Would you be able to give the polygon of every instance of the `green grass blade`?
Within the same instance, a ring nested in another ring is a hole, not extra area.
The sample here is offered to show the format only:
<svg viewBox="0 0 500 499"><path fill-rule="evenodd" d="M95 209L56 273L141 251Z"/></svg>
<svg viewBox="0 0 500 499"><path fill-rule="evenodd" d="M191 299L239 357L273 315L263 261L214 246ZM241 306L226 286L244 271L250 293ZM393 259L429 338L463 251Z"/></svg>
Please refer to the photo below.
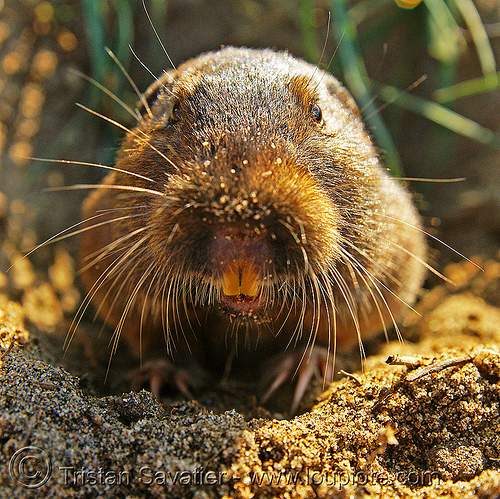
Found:
<svg viewBox="0 0 500 499"><path fill-rule="evenodd" d="M113 50L116 56L122 63L124 67L128 67L131 56L129 45L133 45L134 36L133 12L130 0L111 0L116 14L118 31L117 43Z"/></svg>
<svg viewBox="0 0 500 499"><path fill-rule="evenodd" d="M451 61L459 58L461 44L466 42L465 41L458 25L450 10L444 0L423 0L429 12L429 27L428 27L430 39L429 44L429 53L436 59L440 61Z"/></svg>
<svg viewBox="0 0 500 499"><path fill-rule="evenodd" d="M390 85L377 85L379 97L384 101L394 103L403 108L414 112L460 135L500 150L500 135L499 135L475 122L437 103L403 92Z"/></svg>
<svg viewBox="0 0 500 499"><path fill-rule="evenodd" d="M364 109L365 115L369 117L367 121L379 147L385 151L384 157L386 164L394 176L402 176L402 170L400 158L391 136L373 102L368 87L370 83L364 63L356 45L356 30L354 24L348 19L346 10L347 4L346 0L330 0L330 6L332 14L331 24L333 33L339 43L338 51L342 64L345 82L360 107Z"/></svg>
<svg viewBox="0 0 500 499"><path fill-rule="evenodd" d="M103 19L102 6L102 2L97 2L94 0L83 0L85 25L88 40L90 47L90 54L92 62L92 77L96 80L102 82L106 71L107 62L106 61L106 55L103 48L106 44Z"/></svg>
<svg viewBox="0 0 500 499"><path fill-rule="evenodd" d="M495 57L484 26L477 10L472 0L453 0L460 12L465 22L468 27L473 41L475 45L482 71L484 75L489 75L496 74L496 66Z"/></svg>
<svg viewBox="0 0 500 499"><path fill-rule="evenodd" d="M363 22L376 15L380 13L382 9L384 9L389 6L394 7L394 0L379 0L375 1L371 0L362 0L349 7L348 14L350 20L357 26ZM391 27L394 28L394 25Z"/></svg>
<svg viewBox="0 0 500 499"><path fill-rule="evenodd" d="M303 53L303 57L310 62L317 63L320 56L316 41L316 31L314 25L314 4L313 0L300 0L299 7L299 19L301 30Z"/></svg>
<svg viewBox="0 0 500 499"><path fill-rule="evenodd" d="M500 72L499 72L485 76L471 79L449 86L438 89L433 94L434 100L440 103L447 103L462 98L486 93L500 88Z"/></svg>

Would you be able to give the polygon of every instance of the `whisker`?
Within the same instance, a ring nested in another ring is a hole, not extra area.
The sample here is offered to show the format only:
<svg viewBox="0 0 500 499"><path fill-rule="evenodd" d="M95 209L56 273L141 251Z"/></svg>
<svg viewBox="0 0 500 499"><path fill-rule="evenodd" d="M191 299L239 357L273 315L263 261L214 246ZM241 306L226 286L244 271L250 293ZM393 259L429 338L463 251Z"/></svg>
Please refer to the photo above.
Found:
<svg viewBox="0 0 500 499"><path fill-rule="evenodd" d="M160 272L160 268L157 268L156 272L151 278L148 288L147 288L143 302L141 313L139 331L139 354L140 368L143 369L143 345L144 325L146 309L146 305L150 302L148 302L149 298L149 294L155 281L158 276Z"/></svg>
<svg viewBox="0 0 500 499"><path fill-rule="evenodd" d="M451 284L455 284L453 281L445 276L422 259L413 253L409 250L395 242L386 238L380 234L378 234L378 237L389 242L394 246L413 258L420 263L431 272L440 278L444 281ZM481 268L477 266L477 264L476 267Z"/></svg>
<svg viewBox="0 0 500 499"><path fill-rule="evenodd" d="M187 310L186 297L186 288L185 279L183 273L184 264L182 263L178 268L176 278L176 283L175 292L176 296L182 295L182 299L186 312L186 318L188 322L192 332L194 335L194 330L189 319ZM179 303L181 300L176 300L175 304L176 306L176 312L181 333L184 339L190 354L192 353L190 346L183 327L183 322L181 316L181 312L179 309Z"/></svg>
<svg viewBox="0 0 500 499"><path fill-rule="evenodd" d="M172 67L176 70L176 67L172 60L161 39L156 29L148 11L145 2L145 0L142 0L142 4L147 17L155 35L163 50Z"/></svg>
<svg viewBox="0 0 500 499"><path fill-rule="evenodd" d="M310 86L309 85L314 78L315 75L317 71L318 70L324 56L329 37L330 31L331 12L329 11L328 10L327 29L323 45L318 62L315 66L312 74L309 80L308 81L307 86Z"/></svg>
<svg viewBox="0 0 500 499"><path fill-rule="evenodd" d="M394 276L382 265L378 262L372 258L363 250L359 248L345 237L342 237L341 241L357 252L369 261L373 265L379 269L381 273L394 283L398 287L402 286L402 282Z"/></svg>
<svg viewBox="0 0 500 499"><path fill-rule="evenodd" d="M142 274L129 296L124 308L122 315L115 331L117 336L113 340L112 356L116 353L119 338L125 322L126 318L130 311L144 283L149 277L151 271L157 263L153 261ZM141 262L139 260L135 266L129 271L129 278ZM140 242L142 245L147 239L147 235ZM118 291L117 296L121 292L123 285ZM127 278L123 281L126 282Z"/></svg>
<svg viewBox="0 0 500 499"><path fill-rule="evenodd" d="M382 104L377 108L372 111L369 115L365 117L365 120L369 120L372 117L379 113L386 108L391 105L399 99L402 94L406 94L410 92L416 88L427 79L427 75L423 75L411 84L402 92L397 95L393 98ZM362 113L367 106L365 105L365 106L361 109Z"/></svg>
<svg viewBox="0 0 500 499"><path fill-rule="evenodd" d="M311 269L308 282L311 286L313 305L313 317L311 323L311 329L305 347L295 371L293 377L296 376L303 361L309 349L309 345L311 344L311 339L314 335L317 313L317 301L316 290L315 286L317 286L316 277L313 271ZM296 346L298 338L297 338L294 346Z"/></svg>
<svg viewBox="0 0 500 499"><path fill-rule="evenodd" d="M467 179L466 177L448 178L444 179L434 178L427 178L405 177L395 177L394 176L395 180L404 181L418 182L439 183L456 183L466 181Z"/></svg>
<svg viewBox="0 0 500 499"><path fill-rule="evenodd" d="M302 252L304 260L305 268L303 273L308 274L309 268L309 259L306 251L302 243L304 242L298 236L292 226L288 223L283 220L280 219L279 222L287 228L297 244L300 248ZM305 233L300 234L304 237L305 237ZM303 226L301 230L303 231Z"/></svg>
<svg viewBox="0 0 500 499"><path fill-rule="evenodd" d="M119 267L123 266L123 269L115 279L114 283L111 284L109 289L105 296L107 297L117 281L117 279L129 265L133 262L134 256L131 256L135 250L134 246L131 250L124 247L125 254L118 257L109 264L89 290L78 310L71 324L66 337L65 342L63 347L66 353L85 312L88 308L94 297L104 282L114 274ZM108 319L114 304L114 301L110 307L104 323ZM105 300L103 300L96 313L96 317L101 307ZM122 262L127 262L124 267Z"/></svg>
<svg viewBox="0 0 500 499"><path fill-rule="evenodd" d="M114 270L113 269L121 263L118 258L111 262L108 266L101 274L88 291L77 311L68 330L63 346L64 353L66 353L73 339L77 329L85 313L97 292L104 282Z"/></svg>
<svg viewBox="0 0 500 499"><path fill-rule="evenodd" d="M162 280L162 284L158 287L157 291L156 300L157 301L161 291L161 299L160 303L162 324L162 328L166 345L168 350L168 338L171 338L170 323L169 324L170 300L170 295L172 284L172 280L171 273L169 270L167 277ZM175 348L175 343L171 342L173 348L171 352L172 355ZM168 285L168 293L167 290L167 283Z"/></svg>
<svg viewBox="0 0 500 499"><path fill-rule="evenodd" d="M143 94L140 92L137 86L127 71L122 64L111 50L107 47L104 48L108 54L118 66L122 73L127 79L130 84L147 112L150 118L153 118L153 115L149 105ZM142 121L142 117L140 117L140 121Z"/></svg>
<svg viewBox="0 0 500 499"><path fill-rule="evenodd" d="M374 215L383 217L405 225L410 227L421 232L447 248L479 269L479 270L484 271L484 269L461 253L446 243L430 233L421 228L410 223L382 213L375 212ZM434 271L434 269L429 268L429 270Z"/></svg>
<svg viewBox="0 0 500 499"><path fill-rule="evenodd" d="M74 190L99 189L104 189L121 190L134 192L138 192L150 194L156 196L164 197L163 193L159 191L144 188L135 186L104 184L74 184L76 185L66 186L52 187L44 189L45 192L50 192L69 191Z"/></svg>
<svg viewBox="0 0 500 499"><path fill-rule="evenodd" d="M127 112L138 121L143 121L142 116L136 111L135 111L129 106L121 99L117 96L110 90L93 78L83 73L76 69L71 69L71 71L87 81L103 92L117 103Z"/></svg>
<svg viewBox="0 0 500 499"><path fill-rule="evenodd" d="M80 103L76 103L77 106L90 113L110 123L128 133L136 138L145 144L160 155L164 159L172 166L177 170L179 170L178 166L174 162L158 149L155 147L148 141L127 127L116 121L96 111L91 109L84 105Z"/></svg>
<svg viewBox="0 0 500 499"><path fill-rule="evenodd" d="M337 286L347 306L351 316L357 335L360 353L361 361L363 361L366 357L362 340L361 330L358 317L355 311L356 306L351 293L347 284L345 280L338 270L334 268L332 276L335 276L335 280L339 286ZM362 366L363 369L363 363Z"/></svg>
<svg viewBox="0 0 500 499"><path fill-rule="evenodd" d="M315 91L317 91L317 89L323 80L324 77L327 73L338 51L343 40L345 33L345 29L342 34L339 39L339 40L331 57L319 81L314 90ZM331 14L329 10L329 18L328 29L330 28L331 18Z"/></svg>
<svg viewBox="0 0 500 499"><path fill-rule="evenodd" d="M86 227L70 233L68 234L64 234L75 228L90 221L103 216L105 214L98 214L93 216L89 217L84 220L80 221L50 237L50 238L36 246L27 253L14 262L7 270L7 272L15 265L20 261L26 258L39 249L46 246L74 236L96 227L119 220L130 217L131 216L122 217L109 220L95 224L90 227Z"/></svg>
<svg viewBox="0 0 500 499"><path fill-rule="evenodd" d="M337 314L335 306L335 295L331 285L331 283L327 276L324 275L323 278L324 284L326 288L326 292L329 297L329 302L331 307L331 311L333 320L333 336L331 329L329 321L328 336L328 343L326 365L324 380L324 382L327 378L329 382L333 381L333 377L335 372L335 365L337 349ZM330 373L328 373L329 358L332 344L332 339L333 341L332 364Z"/></svg>
<svg viewBox="0 0 500 499"><path fill-rule="evenodd" d="M393 221L410 227L424 234L444 246L482 271L484 271L484 269L473 261L446 243L437 237L420 227L395 217L374 211L372 215L383 217ZM412 252L396 243L392 239L384 238L381 234L373 233L374 236L384 239L388 243L396 247L415 259L431 272L447 282L454 284L453 281L446 277L426 262L412 253ZM363 211L358 210L359 214Z"/></svg>
<svg viewBox="0 0 500 499"><path fill-rule="evenodd" d="M174 95L174 93L163 83L161 81L146 65L139 57L133 49L131 45L129 45L129 48L131 52L136 59L149 74L153 77L155 81L157 81L161 83L163 89L172 95ZM163 71L165 75L166 75L171 78L171 79L174 83L175 81L171 75L167 72Z"/></svg>
<svg viewBox="0 0 500 499"><path fill-rule="evenodd" d="M419 312L387 286L383 281L376 277L372 274L373 279L375 279L379 285L380 285L406 307L413 312L419 316L422 316ZM360 251L356 246L351 244L352 249L357 250L355 251ZM390 277L390 273L384 272L387 277ZM401 283L397 280L397 286L401 286ZM343 239L343 243L347 243L347 240ZM389 243L393 241L387 240Z"/></svg>
<svg viewBox="0 0 500 499"><path fill-rule="evenodd" d="M100 314L104 303L107 303L109 296L116 286L121 282L120 285L114 294L114 297L109 306L108 311L103 322L107 323L116 304L123 290L128 283L133 271L141 264L140 257L144 252L135 253L140 246L136 243L132 247L124 248L125 253L123 254L115 260L113 268L108 268L106 277L102 283L113 278L113 282L110 284L106 293L95 313L94 319L95 321ZM122 280L122 276L127 270L129 271L128 275Z"/></svg>
<svg viewBox="0 0 500 499"><path fill-rule="evenodd" d="M83 258L83 261L88 263L84 267L80 269L79 273L83 273L101 261L106 257L111 255L113 252L113 250L118 251L116 249L128 239L133 237L146 230L149 227L141 227L119 238L114 240L106 245L91 253L87 255ZM134 217L141 215L133 215ZM95 228L93 226L88 228Z"/></svg>
<svg viewBox="0 0 500 499"><path fill-rule="evenodd" d="M35 161L54 163L74 165L83 166L88 166L117 172L127 174L140 179L150 182L154 183L159 184L159 182L155 180L137 173L111 166L88 162L78 161L60 159L56 159L33 157L27 157L23 158ZM98 184L99 187L102 184Z"/></svg>
<svg viewBox="0 0 500 499"><path fill-rule="evenodd" d="M343 250L343 256L353 263L357 267L356 269L360 278L365 285L372 298L372 300L375 305L383 328L386 341L388 341L388 332L378 300L374 294L371 286L367 282L365 278L361 273L364 272L372 283L373 287L377 292L385 305L397 333L398 338L402 338L399 328L385 298L375 282L373 275L355 258L345 250Z"/></svg>
<svg viewBox="0 0 500 499"><path fill-rule="evenodd" d="M147 252L147 248L141 247L151 236L147 234L135 242L122 247L119 251L124 254L120 255L112 262L113 266L105 270L107 274L105 280L110 279L120 267L122 267L119 273L114 277L114 281L110 285L96 312L94 321L100 313L103 306L108 300L109 295L117 284L123 273L136 261L136 265L132 268L135 269L141 262L141 257ZM110 305L104 322L108 321L112 310L122 291L127 283L127 278L122 280L122 284L117 291L113 300ZM106 245L102 250L101 254L96 257L92 263L95 264L109 255ZM135 231L135 235L147 229L147 227L143 227ZM126 237L132 237L130 234ZM131 272L128 273L130 278ZM142 251L136 251L140 249Z"/></svg>
<svg viewBox="0 0 500 499"><path fill-rule="evenodd" d="M279 335L281 331L284 327L288 320L293 310L293 306L290 306L286 315L282 322L281 326L278 329L275 334L275 338ZM281 306L278 312L277 317L281 317L281 316L289 298L288 297L288 288L285 297L282 302ZM292 296L291 300L293 304L295 296ZM273 300L274 302L274 298L273 296Z"/></svg>

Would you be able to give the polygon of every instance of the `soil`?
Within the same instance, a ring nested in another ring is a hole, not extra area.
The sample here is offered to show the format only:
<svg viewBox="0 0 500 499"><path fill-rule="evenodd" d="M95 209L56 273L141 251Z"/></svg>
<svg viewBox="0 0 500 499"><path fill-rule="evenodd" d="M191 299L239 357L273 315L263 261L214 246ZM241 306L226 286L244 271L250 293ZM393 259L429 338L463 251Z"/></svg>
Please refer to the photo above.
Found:
<svg viewBox="0 0 500 499"><path fill-rule="evenodd" d="M312 387L309 396L321 400L295 418L285 419L281 413L260 407L248 392L228 384L197 394L197 401L176 401L166 396L159 401L146 390L103 396L98 376L91 374L92 367L100 365L90 338L74 340L78 348L71 349L88 374L78 378L60 365L61 339L65 336L58 326L48 327L55 317L45 312L56 295L49 283L38 287L23 305L2 298L0 309L0 337L3 354L0 375L0 434L4 458L0 465L0 486L6 496L39 497L41 493L50 497L233 497L237 498L312 497L500 497L500 312L497 295L500 284L500 261L478 261L484 272L468 263L449 265L445 275L456 278L457 286L440 285L427 292L417 306L420 317L402 330L407 341L384 343L378 355L367 357L362 373L347 374L321 394L321 382ZM51 464L49 481L34 490L25 486L40 482L40 476L18 473L19 450L30 456L32 468L44 476ZM70 354L63 361L74 373L80 368ZM127 362L119 352L120 362ZM389 365L384 361L396 357Z"/></svg>
<svg viewBox="0 0 500 499"><path fill-rule="evenodd" d="M231 380L195 393L192 401L167 392L159 400L146 390L130 392L133 359L122 344L110 364L109 332L85 312L67 351L64 343L82 299L74 257L77 241L72 238L43 247L19 261L32 247L78 221L80 192L43 193L43 188L98 181L100 175L88 169L28 160L26 156L108 162L119 137L97 119L84 120L74 101L92 102L93 96L71 67L92 75L93 69L79 2L46 2L35 0L0 1L0 183L0 409L0 497L43 497L300 498L401 497L500 498L500 285L498 153L463 141L458 144L459 159L440 173L468 177L468 182L427 187L422 205L429 230L471 260L467 261L432 240L432 263L450 282L430 274L416 308L401 325L403 340L379 338L366 346L368 354L361 369L357 350L338 359L339 379L327 387L313 382L297 417L287 415L287 392L261 408L250 387ZM175 62L225 43L286 48L301 56L293 10L280 11L277 3L221 2L216 13L207 2L168 1L170 30L163 38ZM488 102L484 123L499 132L498 111L500 100L498 92L473 102L468 110L477 120L481 103ZM420 176L418 137L398 143L410 176ZM136 68L133 75L144 90L149 82ZM135 46L142 57L148 46L140 38ZM145 31L148 23L137 9L138 22Z"/></svg>

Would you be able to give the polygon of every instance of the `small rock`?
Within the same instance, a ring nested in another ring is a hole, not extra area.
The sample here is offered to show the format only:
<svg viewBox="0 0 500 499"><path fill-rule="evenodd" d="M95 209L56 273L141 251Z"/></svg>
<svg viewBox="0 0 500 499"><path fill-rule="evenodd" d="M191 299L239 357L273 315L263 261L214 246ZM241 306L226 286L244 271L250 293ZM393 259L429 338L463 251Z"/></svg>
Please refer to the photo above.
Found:
<svg viewBox="0 0 500 499"><path fill-rule="evenodd" d="M446 445L433 447L430 452L430 468L434 471L438 471L443 479L456 481L461 480L469 480L482 472L484 467L484 457L480 449L472 445L460 441L458 442L451 442Z"/></svg>

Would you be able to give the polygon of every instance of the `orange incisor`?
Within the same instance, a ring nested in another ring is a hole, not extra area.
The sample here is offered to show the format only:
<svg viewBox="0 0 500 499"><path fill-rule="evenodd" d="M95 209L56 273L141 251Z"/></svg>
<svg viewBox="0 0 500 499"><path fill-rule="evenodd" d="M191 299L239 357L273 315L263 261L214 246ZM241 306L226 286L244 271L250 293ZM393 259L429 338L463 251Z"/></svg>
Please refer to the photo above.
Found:
<svg viewBox="0 0 500 499"><path fill-rule="evenodd" d="M238 296L255 297L259 294L260 284L258 274L253 266L240 262L235 262L229 266L223 275L222 282L222 287L223 293L227 296Z"/></svg>

